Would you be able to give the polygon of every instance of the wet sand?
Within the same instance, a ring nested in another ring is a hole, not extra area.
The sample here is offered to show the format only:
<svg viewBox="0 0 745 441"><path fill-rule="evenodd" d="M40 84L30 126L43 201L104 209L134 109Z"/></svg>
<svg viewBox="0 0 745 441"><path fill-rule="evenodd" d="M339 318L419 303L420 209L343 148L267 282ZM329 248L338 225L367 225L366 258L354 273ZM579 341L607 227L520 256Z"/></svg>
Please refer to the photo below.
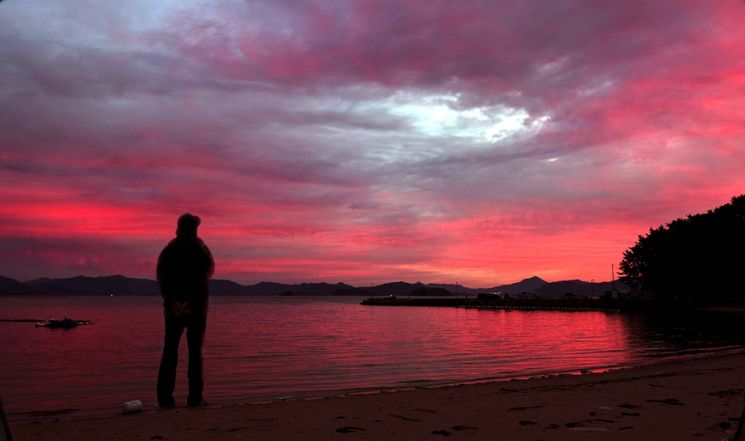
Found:
<svg viewBox="0 0 745 441"><path fill-rule="evenodd" d="M489 440L693 440L721 440L735 433L745 403L745 354L700 357L695 359L595 374L567 375L501 382L377 393L369 395L192 409L150 410L139 414L70 420L10 422L16 440L232 440L436 440L440 439Z"/></svg>

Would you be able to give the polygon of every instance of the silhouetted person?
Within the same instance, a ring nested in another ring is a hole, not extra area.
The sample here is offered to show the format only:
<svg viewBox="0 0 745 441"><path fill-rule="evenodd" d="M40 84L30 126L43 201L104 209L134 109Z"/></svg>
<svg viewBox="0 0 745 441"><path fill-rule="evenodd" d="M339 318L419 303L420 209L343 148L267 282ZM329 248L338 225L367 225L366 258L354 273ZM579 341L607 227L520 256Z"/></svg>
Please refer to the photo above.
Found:
<svg viewBox="0 0 745 441"><path fill-rule="evenodd" d="M164 302L165 336L162 356L157 383L158 404L162 407L171 407L175 405L174 394L179 343L185 327L187 331L189 394L187 400L187 406L200 406L203 402L202 344L205 332L208 304L208 284L214 270L214 261L209 249L197 235L197 229L201 222L199 217L186 213L179 217L177 225L176 238L170 241L160 254L157 266L157 277Z"/></svg>

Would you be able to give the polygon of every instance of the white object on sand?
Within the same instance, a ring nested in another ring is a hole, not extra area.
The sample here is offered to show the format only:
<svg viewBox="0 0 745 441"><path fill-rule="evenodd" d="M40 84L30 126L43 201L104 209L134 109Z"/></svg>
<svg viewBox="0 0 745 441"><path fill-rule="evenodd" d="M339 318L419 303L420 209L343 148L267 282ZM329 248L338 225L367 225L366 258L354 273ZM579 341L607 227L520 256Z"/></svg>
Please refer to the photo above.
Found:
<svg viewBox="0 0 745 441"><path fill-rule="evenodd" d="M122 404L123 412L125 414L137 413L141 411L142 409L142 402L139 400L134 400L130 401L127 401Z"/></svg>

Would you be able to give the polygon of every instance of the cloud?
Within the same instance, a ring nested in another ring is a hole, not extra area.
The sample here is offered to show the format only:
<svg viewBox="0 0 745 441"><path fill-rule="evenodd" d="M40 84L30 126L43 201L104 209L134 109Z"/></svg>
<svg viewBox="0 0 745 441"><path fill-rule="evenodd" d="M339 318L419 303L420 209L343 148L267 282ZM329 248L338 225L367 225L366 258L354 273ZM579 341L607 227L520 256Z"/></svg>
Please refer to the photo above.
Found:
<svg viewBox="0 0 745 441"><path fill-rule="evenodd" d="M195 211L206 219L202 230L218 258L218 274L244 281L342 280L362 284L396 279L461 282L485 287L536 273L551 278L606 278L607 268L640 233L675 217L717 206L745 189L745 124L742 119L745 61L740 22L745 9L739 2L484 1L452 2L335 1L289 2L162 2L156 7L136 1L114 7L80 0L43 7L23 1L0 5L0 74L5 78L0 88L0 183L2 238L12 255L37 250L7 267L10 276L113 272L122 267L147 276L152 255L172 233L174 220L182 211ZM87 264L48 257L63 249Z"/></svg>

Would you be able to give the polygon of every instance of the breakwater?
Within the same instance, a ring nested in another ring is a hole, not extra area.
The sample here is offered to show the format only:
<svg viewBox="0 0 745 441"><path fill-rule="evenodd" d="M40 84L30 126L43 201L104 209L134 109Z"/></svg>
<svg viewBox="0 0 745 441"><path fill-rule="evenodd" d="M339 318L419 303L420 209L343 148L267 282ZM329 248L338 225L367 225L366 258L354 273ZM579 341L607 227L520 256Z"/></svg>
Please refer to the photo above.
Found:
<svg viewBox="0 0 745 441"><path fill-rule="evenodd" d="M474 305L474 298L440 297L435 298L427 297L388 297L371 297L362 301L361 305L390 306L423 306L446 307L465 307Z"/></svg>
<svg viewBox="0 0 745 441"><path fill-rule="evenodd" d="M614 299L565 298L549 299L541 299L487 298L482 296L476 297L397 297L389 296L387 297L372 297L361 301L362 305L379 306L409 306L432 307L457 307L493 310L515 310L572 311L605 311L609 312L636 311L642 308L642 304L634 301Z"/></svg>

